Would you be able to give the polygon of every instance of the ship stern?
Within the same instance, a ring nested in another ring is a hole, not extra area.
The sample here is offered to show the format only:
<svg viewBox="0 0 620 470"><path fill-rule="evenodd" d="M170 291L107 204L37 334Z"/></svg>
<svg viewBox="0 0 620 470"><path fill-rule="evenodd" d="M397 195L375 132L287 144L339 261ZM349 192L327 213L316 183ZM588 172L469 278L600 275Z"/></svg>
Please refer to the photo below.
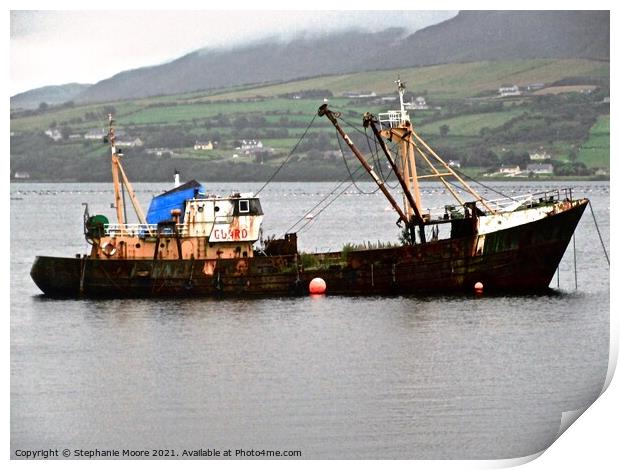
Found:
<svg viewBox="0 0 620 470"><path fill-rule="evenodd" d="M80 292L80 279L82 262L82 258L63 258L57 257L37 256L34 262L30 272L31 277L39 289L46 295L52 297L77 297Z"/></svg>

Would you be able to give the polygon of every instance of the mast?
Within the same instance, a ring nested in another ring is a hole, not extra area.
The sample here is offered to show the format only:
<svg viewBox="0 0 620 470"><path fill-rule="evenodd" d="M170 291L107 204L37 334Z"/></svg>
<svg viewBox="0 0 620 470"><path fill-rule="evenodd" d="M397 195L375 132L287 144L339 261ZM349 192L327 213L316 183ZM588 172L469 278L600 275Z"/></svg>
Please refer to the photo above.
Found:
<svg viewBox="0 0 620 470"><path fill-rule="evenodd" d="M114 120L113 120L111 112L108 116L109 127L108 136L108 140L110 145L111 155L112 175L114 191L115 206L118 224L122 226L126 223L124 215L122 198L119 174L120 170L120 158L117 152L115 138Z"/></svg>
<svg viewBox="0 0 620 470"><path fill-rule="evenodd" d="M393 122L391 128L396 134L396 139L400 146L401 167L403 172L408 192L413 194L414 203L406 201L407 210L409 215L421 213L421 200L415 158L414 147L407 144L406 139L411 130L411 120L409 115L404 106L404 95L406 87L406 83L401 81L399 77L395 82L399 96L400 110L390 112ZM385 137L386 133L381 133ZM390 134L390 139L394 136Z"/></svg>
<svg viewBox="0 0 620 470"><path fill-rule="evenodd" d="M370 126L390 164L390 165L400 184L404 194L405 200L413 210L414 214L414 218L417 224L425 224L420 210L410 190L409 185L399 168L381 136L376 124L376 118L370 113L365 113L363 120L364 127Z"/></svg>
<svg viewBox="0 0 620 470"><path fill-rule="evenodd" d="M380 137L399 143L400 149L402 172L409 192L413 194L415 205L407 197L406 204L409 215L419 212L421 214L421 202L419 184L420 179L438 178L446 188L461 205L465 204L464 200L445 178L450 177L454 178L462 185L464 189L487 209L491 214L497 211L489 206L483 198L466 182L415 132L409 116L404 107L404 97L405 83L398 79L394 82L397 84L400 102L400 110L379 114ZM426 163L430 170L430 174L417 175L416 154Z"/></svg>
<svg viewBox="0 0 620 470"><path fill-rule="evenodd" d="M423 179L435 178L440 180L453 197L463 206L467 204L457 190L445 178L454 178L462 185L461 189L473 196L476 202L480 202L489 213L497 212L423 140L415 131L404 103L405 83L399 78L395 81L399 96L400 109L379 114L379 120L369 113L364 114L363 123L364 127L371 127L397 178L403 191L404 209L401 209L374 171L338 123L337 119L341 114L329 110L326 103L319 108L318 116L327 116L369 174L405 223L411 235L411 240L415 243L414 226L419 227L419 238L421 243L426 243L425 227L430 221L430 214L423 214L420 193L419 181ZM383 139L394 142L399 146L400 158L400 169ZM430 172L418 176L416 157L427 164Z"/></svg>
<svg viewBox="0 0 620 470"><path fill-rule="evenodd" d="M323 104L318 111L318 116L327 116L334 126L358 159L364 168L370 175L398 214L400 219L406 223L408 223L409 218L402 210L389 192L384 183L378 176L372 167L368 163L364 157L338 123L337 119L336 119L339 113L335 113L328 109L327 104Z"/></svg>
<svg viewBox="0 0 620 470"><path fill-rule="evenodd" d="M136 196L132 186L127 177L121 164L120 157L123 155L118 150L116 146L115 136L114 121L111 114L108 115L109 123L109 127L108 138L111 150L112 174L114 189L115 204L118 222L121 228L127 223L123 211L123 196L121 190L121 183L127 190L133 207L140 224L146 224L146 220L144 213Z"/></svg>

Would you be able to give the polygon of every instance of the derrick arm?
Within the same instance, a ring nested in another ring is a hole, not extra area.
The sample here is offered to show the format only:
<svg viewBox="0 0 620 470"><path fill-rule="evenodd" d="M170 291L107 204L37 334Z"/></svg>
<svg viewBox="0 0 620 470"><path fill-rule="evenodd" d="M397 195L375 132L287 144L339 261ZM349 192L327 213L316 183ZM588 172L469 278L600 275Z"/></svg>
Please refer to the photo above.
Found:
<svg viewBox="0 0 620 470"><path fill-rule="evenodd" d="M133 206L139 221L142 224L146 224L146 219L143 211L133 189L128 179L120 162L118 162L118 166L123 182L127 189Z"/></svg>
<svg viewBox="0 0 620 470"><path fill-rule="evenodd" d="M414 212L414 217L417 224L423 225L424 221L420 209L416 203L402 174L379 132L377 128L374 116L367 112L364 116L364 127L370 126L383 151L387 158L390 165L400 184L406 198Z"/></svg>
<svg viewBox="0 0 620 470"><path fill-rule="evenodd" d="M331 122L358 159L364 168L370 175L398 214L400 219L406 223L408 223L408 218L407 216L389 192L384 183L378 176L351 140L338 123L336 114L327 108L327 104L323 104L318 111L318 116L326 116Z"/></svg>
<svg viewBox="0 0 620 470"><path fill-rule="evenodd" d="M416 133L412 129L411 135L414 139L421 143L424 148L444 167L446 171L456 178L476 200L480 202L490 213L495 213L496 211L488 205L484 199L465 181L453 170L449 166L444 160L440 158L426 142ZM448 187L443 178L440 178L446 187ZM419 148L415 142L413 142L415 147L419 149Z"/></svg>

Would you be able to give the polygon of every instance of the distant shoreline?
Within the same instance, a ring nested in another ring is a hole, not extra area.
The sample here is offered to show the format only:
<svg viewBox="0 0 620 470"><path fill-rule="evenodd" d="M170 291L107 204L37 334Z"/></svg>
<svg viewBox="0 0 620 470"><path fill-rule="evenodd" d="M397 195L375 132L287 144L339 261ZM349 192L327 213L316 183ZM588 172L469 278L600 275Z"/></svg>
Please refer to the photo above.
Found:
<svg viewBox="0 0 620 470"><path fill-rule="evenodd" d="M610 181L610 176L594 176L570 177L530 178L521 178L517 177L505 178L493 178L485 177L475 178L475 181L492 182L552 182L573 181L577 182L586 181L592 181L601 182ZM87 180L65 179L56 180L48 179L16 179L12 178L9 183L23 183L27 184L34 183L108 183L112 184L112 181L93 181ZM336 179L304 180L298 179L292 180L272 181L272 183L337 183L343 181ZM260 184L266 182L262 180L201 180L205 183L251 183ZM134 179L132 183L166 183L171 181L145 181ZM358 183L372 182L371 180L355 181ZM390 179L389 182L397 182Z"/></svg>

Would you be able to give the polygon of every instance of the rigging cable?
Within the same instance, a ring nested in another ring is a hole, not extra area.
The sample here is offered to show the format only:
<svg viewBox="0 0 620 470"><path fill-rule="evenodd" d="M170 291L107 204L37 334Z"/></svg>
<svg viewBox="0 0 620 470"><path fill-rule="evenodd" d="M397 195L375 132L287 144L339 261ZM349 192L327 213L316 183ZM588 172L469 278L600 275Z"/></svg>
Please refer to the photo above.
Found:
<svg viewBox="0 0 620 470"><path fill-rule="evenodd" d="M314 218L308 220L299 228L298 233L302 231L308 224L315 220L318 215L319 215L326 209L341 196L354 184L353 182L346 186L335 198L334 198L318 211Z"/></svg>
<svg viewBox="0 0 620 470"><path fill-rule="evenodd" d="M366 192L359 188L356 183L353 174L352 174L347 162L346 159L341 143L339 134L337 134L337 140L340 150L343 161L348 173L352 183L354 185L358 192L364 195L370 195L376 193L376 192L379 188L375 190L370 192Z"/></svg>
<svg viewBox="0 0 620 470"><path fill-rule="evenodd" d="M373 155L373 159L376 165L385 185L389 188L393 190L397 189L398 185L399 185L397 181L393 186L388 183L388 180L391 175L394 169L390 166L390 170L387 175L387 178L384 174L382 169L381 160L379 156L380 154L378 147L378 143L377 139L373 134L373 140L375 148L374 153L371 147L370 138L367 133L367 129L365 127L364 131L369 149L369 152ZM395 143L389 151L393 152L396 145ZM397 152L398 156L398 149Z"/></svg>
<svg viewBox="0 0 620 470"><path fill-rule="evenodd" d="M378 187L374 191L367 192L363 191L362 189L358 187L353 176L353 174L357 172L361 168L361 166L352 174L348 165L340 140L340 136L341 135L337 134L337 139L340 149L341 155L343 158L344 163L347 170L352 183L361 194L366 195L372 195L378 192L382 188ZM382 181L385 186L391 189L395 189L396 186L393 187L387 184L387 183L384 177ZM391 175L392 171L391 169L387 176L389 178Z"/></svg>
<svg viewBox="0 0 620 470"><path fill-rule="evenodd" d="M375 148L373 151L371 144L370 139L367 132L367 128L365 126L364 131L365 135L369 153L371 156L375 166L376 166L379 174L385 182L385 177L383 173L381 163L379 157L379 153L376 138L374 140Z"/></svg>
<svg viewBox="0 0 620 470"><path fill-rule="evenodd" d="M597 222L595 215L593 210L591 201L589 201L588 204L590 207L590 209L594 222L599 238L602 247L608 264L609 266L610 262L609 257Z"/></svg>
<svg viewBox="0 0 620 470"><path fill-rule="evenodd" d="M489 191L493 192L505 198L507 198L513 200L514 198L499 191L491 187L486 185L470 176L463 173L453 168L452 168L455 173L456 173L460 176L471 181L476 184L480 185L481 186Z"/></svg>
<svg viewBox="0 0 620 470"><path fill-rule="evenodd" d="M278 167L270 177L263 185L255 194L256 197L268 184L270 184L275 177L280 171L288 161L294 153L299 145L305 137L307 133L312 126L318 114L314 114L312 119L297 142L281 164Z"/></svg>
<svg viewBox="0 0 620 470"><path fill-rule="evenodd" d="M291 151L280 165L265 183L254 195L258 195L275 177L288 161L293 154L312 126L318 114L315 114L300 138ZM355 184L354 176L360 171L362 167L358 167L355 171L351 172L345 160L345 165L352 182L339 194L316 214L314 218L308 220L299 230L303 229L339 197L347 191L351 186ZM344 179L325 197L309 210L306 214L287 229L285 233L287 233L300 223L309 214L337 191L339 187L348 180ZM365 192L355 185L359 192L363 194L372 194L377 193L378 189L370 193ZM343 159L344 159L344 153L339 139L338 141ZM353 126L358 132L362 132L354 126Z"/></svg>
<svg viewBox="0 0 620 470"><path fill-rule="evenodd" d="M384 176L381 165L380 160L378 157L378 149L377 151L377 155L374 154L370 148L370 143L369 145L369 150L377 167L382 179L384 184L389 188L393 190L398 188L398 182L393 186L386 181L392 176L393 171L392 167L386 176ZM365 130L363 131L358 127L340 116L340 120L356 131L360 134L365 136L368 140L368 136ZM392 143L389 150L398 154L397 144ZM371 193L361 193L366 194L374 194L380 189L378 188ZM375 148L377 144L377 139L373 137L374 138ZM395 148L397 149L395 152Z"/></svg>
<svg viewBox="0 0 620 470"><path fill-rule="evenodd" d="M303 216L299 219L284 232L288 233L301 222L318 207L330 197L348 180L345 178L338 183L327 195L311 208L305 212ZM343 192L349 189L353 185L350 183ZM362 167L357 167L359 168L353 172L354 176ZM312 220L316 218L316 214L313 219L308 220ZM324 210L322 209L317 215ZM336 198L340 196L339 194Z"/></svg>
<svg viewBox="0 0 620 470"><path fill-rule="evenodd" d="M341 143L339 134L336 134L337 139L344 162L351 182L349 184L346 188L324 207L311 219L308 219L304 225L298 230L300 231L306 227L311 222L337 199L348 190L351 186L355 186L359 193L367 195L376 194L380 188L375 189L374 191L368 192L362 191L355 182L355 178L363 168L362 166L358 166L352 173L346 161ZM289 233L293 229L318 207L322 204L338 190L347 180L346 178L337 183L337 184L328 194L310 209L305 212L303 216L287 229L285 233ZM360 133L366 134L345 120L342 120ZM391 169L387 176L389 178L394 170ZM391 150L393 151L396 145L394 143ZM393 189L390 185L387 186Z"/></svg>
<svg viewBox="0 0 620 470"><path fill-rule="evenodd" d="M460 171L453 168L452 169L454 172L463 178L471 181L474 183L479 185L484 188L501 196L509 199L513 199L513 198L491 187L486 185L472 177L463 173ZM340 119L359 133L364 133L359 128L349 122L341 116ZM424 169L418 165L416 160L415 164L417 169ZM463 188L459 188L466 192L470 192ZM456 186L453 182L452 185Z"/></svg>

